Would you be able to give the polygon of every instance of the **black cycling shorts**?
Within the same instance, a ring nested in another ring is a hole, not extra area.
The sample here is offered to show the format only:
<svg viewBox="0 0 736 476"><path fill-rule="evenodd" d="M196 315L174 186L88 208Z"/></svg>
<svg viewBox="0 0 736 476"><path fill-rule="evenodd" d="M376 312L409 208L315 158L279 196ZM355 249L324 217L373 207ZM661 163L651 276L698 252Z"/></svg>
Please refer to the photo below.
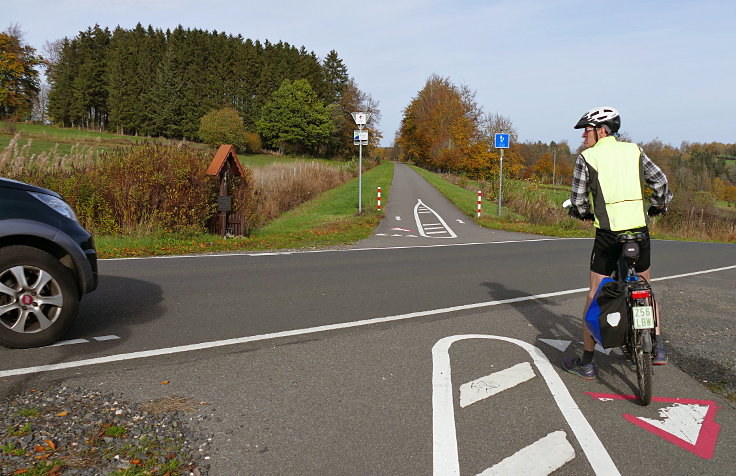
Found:
<svg viewBox="0 0 736 476"><path fill-rule="evenodd" d="M593 248L591 256L590 270L601 275L610 276L617 266L617 262L622 250L623 243L617 243L617 236L623 232L597 229ZM644 233L646 236L645 241L639 242L640 250L640 256L635 265L635 270L639 273L650 269L650 239L648 231L648 227L637 228L629 231Z"/></svg>

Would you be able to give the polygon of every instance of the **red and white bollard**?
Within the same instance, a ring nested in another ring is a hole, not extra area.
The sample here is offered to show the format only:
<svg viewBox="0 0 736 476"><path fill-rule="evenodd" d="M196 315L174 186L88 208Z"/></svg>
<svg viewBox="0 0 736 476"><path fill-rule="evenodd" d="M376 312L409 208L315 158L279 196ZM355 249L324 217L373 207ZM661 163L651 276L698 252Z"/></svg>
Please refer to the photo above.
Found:
<svg viewBox="0 0 736 476"><path fill-rule="evenodd" d="M481 215L481 211L482 195L482 191L478 191L477 211L477 217L480 217Z"/></svg>
<svg viewBox="0 0 736 476"><path fill-rule="evenodd" d="M377 192L377 210L380 211L381 209L381 187L378 187Z"/></svg>

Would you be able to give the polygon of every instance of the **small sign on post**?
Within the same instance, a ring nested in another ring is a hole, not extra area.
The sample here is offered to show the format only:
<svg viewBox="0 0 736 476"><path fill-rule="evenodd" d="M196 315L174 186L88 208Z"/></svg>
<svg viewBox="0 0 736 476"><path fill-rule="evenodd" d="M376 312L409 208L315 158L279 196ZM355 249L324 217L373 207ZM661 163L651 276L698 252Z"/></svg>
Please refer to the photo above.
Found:
<svg viewBox="0 0 736 476"><path fill-rule="evenodd" d="M366 130L354 130L354 135L353 133L354 141L354 145L367 145L368 143L368 131Z"/></svg>
<svg viewBox="0 0 736 476"><path fill-rule="evenodd" d="M499 178L499 186L498 209L498 217L502 216L501 215L502 197L502 182L503 160L503 150L509 147L510 143L509 134L503 133L495 133L495 148L500 149Z"/></svg>
<svg viewBox="0 0 736 476"><path fill-rule="evenodd" d="M358 173L359 177L358 186L358 212L362 214L362 146L368 144L368 131L363 131L364 127L367 123L370 114L365 112L353 112L351 114L359 130L355 131L353 136L354 140L354 145L359 145L359 162Z"/></svg>
<svg viewBox="0 0 736 476"><path fill-rule="evenodd" d="M353 112L351 114L355 121L356 125L361 126L366 125L369 114L364 112Z"/></svg>

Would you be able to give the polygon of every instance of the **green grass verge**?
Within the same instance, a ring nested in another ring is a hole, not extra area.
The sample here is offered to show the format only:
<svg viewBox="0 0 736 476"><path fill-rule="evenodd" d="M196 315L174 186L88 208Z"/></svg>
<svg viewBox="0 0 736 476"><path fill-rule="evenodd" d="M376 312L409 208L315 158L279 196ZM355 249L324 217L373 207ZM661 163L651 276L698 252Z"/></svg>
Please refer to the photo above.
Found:
<svg viewBox="0 0 736 476"><path fill-rule="evenodd" d="M312 200L286 213L255 233L250 237L229 239L207 234L171 234L136 237L132 236L121 237L97 236L95 240L100 258L190 254L232 251L251 251L281 249L306 249L349 244L370 237L383 215L376 210L376 189L382 187L382 200L388 200L393 173L393 163L386 162L363 174L363 214L357 214L358 178L354 179L341 186L326 192Z"/></svg>

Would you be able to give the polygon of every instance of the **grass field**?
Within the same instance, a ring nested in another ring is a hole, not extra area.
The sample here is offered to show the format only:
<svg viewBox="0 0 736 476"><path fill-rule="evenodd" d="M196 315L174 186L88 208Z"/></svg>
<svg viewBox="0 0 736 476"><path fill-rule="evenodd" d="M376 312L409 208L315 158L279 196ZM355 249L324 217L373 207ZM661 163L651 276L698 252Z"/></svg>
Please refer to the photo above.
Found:
<svg viewBox="0 0 736 476"><path fill-rule="evenodd" d="M58 155L67 155L78 149L101 151L112 149L118 147L126 147L136 143L148 140L170 144L177 144L182 141L175 140L122 135L104 132L100 132L77 129L56 127L48 125L18 123L11 126L7 123L0 123L0 149L6 148L16 133L20 133L19 147L24 147L30 142L29 155L55 150ZM208 145L188 142L190 146L197 148L212 149L214 155L214 149Z"/></svg>
<svg viewBox="0 0 736 476"><path fill-rule="evenodd" d="M32 124L14 124L0 123L0 150L5 149L18 132L21 136L17 146L21 148L28 148L23 156L37 155L43 152L55 151L56 155L62 156L80 152L85 153L91 149L95 151L96 155L103 151L121 147L127 147L146 140L160 142L167 144L177 144L183 142L178 140L123 135L77 129L56 127L48 125ZM243 165L254 168L264 167L276 163L289 163L296 160L315 161L324 161L334 166L334 161L297 156L280 156L269 154L246 154L242 153L237 156ZM214 156L217 149L206 144L191 142L184 142L190 147L208 151Z"/></svg>

